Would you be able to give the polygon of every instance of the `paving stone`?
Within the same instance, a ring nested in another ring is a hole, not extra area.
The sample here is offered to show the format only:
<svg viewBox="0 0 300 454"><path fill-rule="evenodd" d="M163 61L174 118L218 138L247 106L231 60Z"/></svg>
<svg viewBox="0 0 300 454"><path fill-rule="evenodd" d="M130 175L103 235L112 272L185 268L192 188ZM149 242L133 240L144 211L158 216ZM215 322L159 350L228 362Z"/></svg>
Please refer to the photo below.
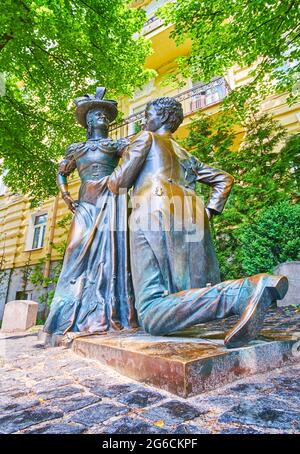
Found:
<svg viewBox="0 0 300 454"><path fill-rule="evenodd" d="M80 381L82 380L91 378L91 379L98 376L101 376L101 370L97 368L88 368L86 364L85 367L85 368L78 369L69 372L71 376L75 379Z"/></svg>
<svg viewBox="0 0 300 454"><path fill-rule="evenodd" d="M54 380L52 379L42 380L32 387L32 391L33 390L38 393L41 392L46 391L48 392L63 386L65 386L73 384L74 382L73 380L65 378Z"/></svg>
<svg viewBox="0 0 300 454"><path fill-rule="evenodd" d="M49 358L55 358L59 356L60 354L64 352L64 348L62 347L53 347L45 348L43 344L44 343L35 343L37 344L33 345L33 348L41 348L42 351L41 356L43 357L47 357L47 361L48 359Z"/></svg>
<svg viewBox="0 0 300 454"><path fill-rule="evenodd" d="M1 368L1 372L0 383L4 382L7 380L12 380L12 373L13 375L13 379L15 380L24 378L25 374L24 371L20 371L15 368L9 369L7 369ZM1 383L0 385L1 387Z"/></svg>
<svg viewBox="0 0 300 454"><path fill-rule="evenodd" d="M138 417L133 418L131 417L123 417L106 426L104 426L98 430L98 433L117 434L164 434L168 433L168 429L158 427L150 423L145 421Z"/></svg>
<svg viewBox="0 0 300 454"><path fill-rule="evenodd" d="M39 363L39 359L37 358L31 358L27 359L27 358L25 359L19 359L14 362L14 366L23 370L28 370L28 369L36 367Z"/></svg>
<svg viewBox="0 0 300 454"><path fill-rule="evenodd" d="M200 409L205 410L209 412L213 409L215 410L219 409L221 410L228 409L232 408L232 407L234 403L236 404L240 403L241 397L237 395L238 396L210 396L206 398L204 397L197 399L195 399L195 402Z"/></svg>
<svg viewBox="0 0 300 454"><path fill-rule="evenodd" d="M164 398L165 397L156 392L151 391L143 389L131 392L120 397L118 400L119 401L131 407L138 407L142 408L156 403Z"/></svg>
<svg viewBox="0 0 300 454"><path fill-rule="evenodd" d="M60 411L54 411L48 408L43 408L40 406L31 409L16 413L11 413L7 415L0 417L0 423L1 431L6 434L15 432L41 422L62 417L63 413Z"/></svg>
<svg viewBox="0 0 300 454"><path fill-rule="evenodd" d="M92 406L88 408L80 410L75 413L70 417L70 421L78 422L87 426L92 426L92 425L101 423L110 418L114 416L117 416L128 412L128 408L122 405L122 406L117 405L113 404L100 403Z"/></svg>
<svg viewBox="0 0 300 454"><path fill-rule="evenodd" d="M31 429L27 429L21 433L30 434L79 434L85 431L86 427L82 425L78 424L56 423L54 424L49 424L39 427Z"/></svg>
<svg viewBox="0 0 300 454"><path fill-rule="evenodd" d="M89 364L86 360L74 360L68 364L67 365L62 367L62 370L65 372L71 372L82 368L86 368Z"/></svg>
<svg viewBox="0 0 300 454"><path fill-rule="evenodd" d="M5 395L10 397L12 399L19 398L27 396L31 394L31 388L27 387L24 385L23 389L15 389L7 391L6 391ZM2 396L4 395L3 393Z"/></svg>
<svg viewBox="0 0 300 454"><path fill-rule="evenodd" d="M5 407L7 405L12 404L12 401L10 397L4 394L5 395L0 395L0 409Z"/></svg>
<svg viewBox="0 0 300 454"><path fill-rule="evenodd" d="M232 407L232 409L222 414L219 418L219 422L224 423L238 423L257 426L258 427L279 429L284 431L292 429L296 430L300 428L300 412L290 411L287 404L283 405L279 400L264 398L260 398L250 401L244 401L240 403L240 405Z"/></svg>
<svg viewBox="0 0 300 454"><path fill-rule="evenodd" d="M50 390L46 390L38 393L37 394L38 397L44 400L48 400L58 398L63 398L77 394L83 392L83 387L73 386L66 387L68 386L64 387L61 387Z"/></svg>
<svg viewBox="0 0 300 454"><path fill-rule="evenodd" d="M227 388L226 392L229 393L250 394L261 392L266 393L271 392L275 389L274 388L271 384L265 383L241 383L229 388Z"/></svg>
<svg viewBox="0 0 300 454"><path fill-rule="evenodd" d="M156 421L161 420L167 425L178 424L188 420L192 420L201 414L208 412L206 410L202 412L193 406L187 403L175 400L173 400L162 404L145 411L141 414L144 418Z"/></svg>
<svg viewBox="0 0 300 454"><path fill-rule="evenodd" d="M80 409L101 401L101 398L97 396L91 395L76 395L71 398L61 399L55 399L51 401L51 406L55 406L62 410L65 414L66 413Z"/></svg>
<svg viewBox="0 0 300 454"><path fill-rule="evenodd" d="M18 380L16 380L12 378L3 382L3 380L0 384L0 394L1 394L16 390L22 390L23 386L24 388L24 383L17 379Z"/></svg>
<svg viewBox="0 0 300 454"><path fill-rule="evenodd" d="M46 371L55 369L56 370L67 372L65 368L66 368L66 366L70 365L74 362L74 358L71 355L66 358L59 355L58 358L51 359L47 361L44 365L44 370Z"/></svg>
<svg viewBox="0 0 300 454"><path fill-rule="evenodd" d="M176 434L209 434L211 433L208 429L199 427L191 424L182 424L178 426L172 431L169 433Z"/></svg>
<svg viewBox="0 0 300 454"><path fill-rule="evenodd" d="M284 411L288 411L291 409L289 400L283 399L277 399L273 392L272 396L262 397L257 398L252 401L257 402L258 405L262 405L270 407L272 409L278 409ZM300 406L298 410L300 417Z"/></svg>
<svg viewBox="0 0 300 454"><path fill-rule="evenodd" d="M220 431L220 434L261 434L263 433L253 428L245 426L240 426L242 427L231 427L225 428Z"/></svg>
<svg viewBox="0 0 300 454"><path fill-rule="evenodd" d="M103 377L103 375L100 376L97 376L97 378L92 378L80 380L79 381L80 384L87 387L91 389L95 389L99 388L100 389L105 387L106 389L109 382L110 385L115 385L120 383L114 383L112 379L109 377Z"/></svg>
<svg viewBox="0 0 300 454"><path fill-rule="evenodd" d="M283 388L281 388L274 391L273 391L271 395L272 399L276 399L276 402L280 402L281 405L284 405L284 409L287 410L293 410L300 411L300 394L299 392L287 390Z"/></svg>
<svg viewBox="0 0 300 454"><path fill-rule="evenodd" d="M290 376L288 375L295 376L295 372L296 373L300 371L300 363L298 363L300 362L296 363L292 365L290 366L292 367L286 368L286 374L284 375Z"/></svg>
<svg viewBox="0 0 300 454"><path fill-rule="evenodd" d="M51 377L54 381L57 377L57 375L56 373L52 373L52 374L36 370L37 371L32 371L27 373L26 376L31 379L39 382L40 381L47 380Z"/></svg>
<svg viewBox="0 0 300 454"><path fill-rule="evenodd" d="M295 377L278 377L270 379L269 381L275 384L275 386L282 388L286 390L293 391L299 393L300 393L300 386L299 377L297 376Z"/></svg>
<svg viewBox="0 0 300 454"><path fill-rule="evenodd" d="M101 397L116 398L121 395L128 393L132 391L141 389L142 388L138 385L132 384L118 384L110 386L105 385L101 386L89 386L91 392Z"/></svg>
<svg viewBox="0 0 300 454"><path fill-rule="evenodd" d="M0 398L0 414L2 415L8 413L14 412L14 413L22 411L39 405L40 404L39 400L36 399L24 400L21 401L16 399L12 400L11 398L7 397L4 399Z"/></svg>

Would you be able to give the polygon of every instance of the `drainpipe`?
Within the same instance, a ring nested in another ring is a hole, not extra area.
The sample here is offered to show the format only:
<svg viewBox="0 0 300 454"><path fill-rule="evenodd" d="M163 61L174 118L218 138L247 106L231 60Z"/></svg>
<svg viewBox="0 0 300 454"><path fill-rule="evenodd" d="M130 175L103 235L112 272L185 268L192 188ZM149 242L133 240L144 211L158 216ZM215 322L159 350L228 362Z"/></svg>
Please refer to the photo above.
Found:
<svg viewBox="0 0 300 454"><path fill-rule="evenodd" d="M48 248L47 246L46 256L46 260L44 270L44 276L45 278L49 278L50 272L51 260L51 256L53 247L52 246L54 237L56 222L58 206L59 198L59 194L55 197L54 201L52 213L52 217L49 235ZM46 285L43 286L47 287Z"/></svg>

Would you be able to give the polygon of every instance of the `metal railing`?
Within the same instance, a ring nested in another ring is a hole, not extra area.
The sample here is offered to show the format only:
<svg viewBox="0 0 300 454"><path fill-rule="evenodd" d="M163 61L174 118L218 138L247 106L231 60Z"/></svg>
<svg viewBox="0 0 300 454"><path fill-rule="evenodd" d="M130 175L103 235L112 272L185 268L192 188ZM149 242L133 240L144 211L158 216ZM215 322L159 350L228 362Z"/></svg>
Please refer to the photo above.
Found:
<svg viewBox="0 0 300 454"><path fill-rule="evenodd" d="M153 15L146 21L142 30L142 34L145 35L146 35L157 29L163 25L163 20L158 17L154 15Z"/></svg>
<svg viewBox="0 0 300 454"><path fill-rule="evenodd" d="M223 77L219 77L206 84L199 84L187 90L173 96L177 100L182 104L184 117L186 117L209 106L216 104L223 100L229 91L229 87L226 81ZM141 130L141 124L144 118L144 111L127 116L121 123L113 123L110 128L110 137L116 139L133 136ZM168 96L172 96L171 92Z"/></svg>

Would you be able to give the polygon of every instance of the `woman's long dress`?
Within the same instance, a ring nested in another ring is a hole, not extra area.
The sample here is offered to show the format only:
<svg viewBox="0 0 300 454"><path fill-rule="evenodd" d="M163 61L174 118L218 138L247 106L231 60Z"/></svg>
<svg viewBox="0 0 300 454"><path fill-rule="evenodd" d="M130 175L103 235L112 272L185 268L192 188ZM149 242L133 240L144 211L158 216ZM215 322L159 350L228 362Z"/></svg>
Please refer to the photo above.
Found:
<svg viewBox="0 0 300 454"><path fill-rule="evenodd" d="M120 149L125 144L121 141L114 141L109 138L70 145L65 158L60 164L59 171L62 175L68 175L77 168L81 181L78 204L71 226L62 269L48 317L43 330L50 334L64 335L67 331L79 332L83 331L93 333L103 332L112 329L119 329L137 326L134 305L134 299L129 266L129 257L127 235L127 205L126 194L118 196L113 195L108 189L106 183L108 178L118 163Z"/></svg>

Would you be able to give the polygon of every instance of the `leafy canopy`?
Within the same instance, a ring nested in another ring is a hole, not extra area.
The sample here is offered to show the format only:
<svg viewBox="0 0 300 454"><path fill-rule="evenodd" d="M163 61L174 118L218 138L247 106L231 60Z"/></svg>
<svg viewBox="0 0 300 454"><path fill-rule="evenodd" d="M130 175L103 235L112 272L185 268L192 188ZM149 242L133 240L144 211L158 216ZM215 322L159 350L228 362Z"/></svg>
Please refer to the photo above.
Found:
<svg viewBox="0 0 300 454"><path fill-rule="evenodd" d="M57 160L63 153L65 147L69 144L84 139L84 130L75 125L73 104L71 101L77 96L95 91L96 86L106 86L108 90L108 97L130 95L135 87L143 85L152 75L151 71L143 68L145 57L150 53L150 44L139 33L145 21L145 14L143 10L129 8L127 0L2 0L0 18L0 71L6 82L5 91L0 98L0 161L2 167L9 170L5 180L13 191L25 193L36 201L56 193L55 173Z"/></svg>
<svg viewBox="0 0 300 454"><path fill-rule="evenodd" d="M243 117L243 111L248 105L257 106L264 97L271 93L287 91L291 102L297 97L297 86L300 76L300 9L298 0L186 0L168 3L159 10L158 14L168 23L172 22L175 27L171 35L178 44L188 38L192 40L192 47L190 55L178 58L178 70L181 75L197 80L209 81L214 76L226 75L227 71L236 64L243 68L253 66L251 81L242 87L234 90L225 103L231 108L235 106L239 115Z"/></svg>

